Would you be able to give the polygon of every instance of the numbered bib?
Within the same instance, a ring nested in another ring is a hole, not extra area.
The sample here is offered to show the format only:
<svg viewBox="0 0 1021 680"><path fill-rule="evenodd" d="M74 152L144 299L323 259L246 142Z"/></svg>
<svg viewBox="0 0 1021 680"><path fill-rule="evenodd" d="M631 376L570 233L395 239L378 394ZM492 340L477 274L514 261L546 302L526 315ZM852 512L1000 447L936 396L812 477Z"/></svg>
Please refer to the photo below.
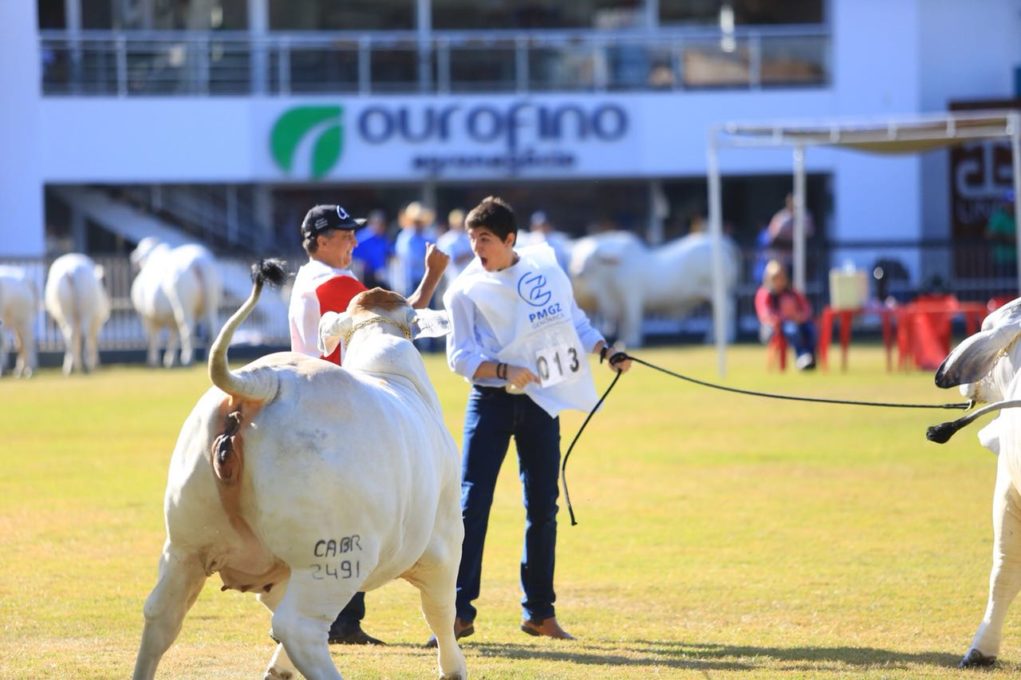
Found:
<svg viewBox="0 0 1021 680"><path fill-rule="evenodd" d="M540 379L541 387L549 387L578 377L581 371L582 355L578 347L568 344L559 344L540 349L536 352L535 363L535 373Z"/></svg>

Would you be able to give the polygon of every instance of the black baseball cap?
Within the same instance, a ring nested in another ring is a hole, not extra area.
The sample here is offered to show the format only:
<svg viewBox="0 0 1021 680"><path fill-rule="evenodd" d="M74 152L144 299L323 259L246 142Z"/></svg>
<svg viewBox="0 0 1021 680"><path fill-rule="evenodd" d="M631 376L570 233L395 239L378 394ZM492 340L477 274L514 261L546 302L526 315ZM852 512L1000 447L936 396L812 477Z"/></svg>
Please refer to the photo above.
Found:
<svg viewBox="0 0 1021 680"><path fill-rule="evenodd" d="M354 219L341 205L317 205L310 209L306 214L301 225L302 236L310 237L331 229L354 230L365 224L366 219Z"/></svg>

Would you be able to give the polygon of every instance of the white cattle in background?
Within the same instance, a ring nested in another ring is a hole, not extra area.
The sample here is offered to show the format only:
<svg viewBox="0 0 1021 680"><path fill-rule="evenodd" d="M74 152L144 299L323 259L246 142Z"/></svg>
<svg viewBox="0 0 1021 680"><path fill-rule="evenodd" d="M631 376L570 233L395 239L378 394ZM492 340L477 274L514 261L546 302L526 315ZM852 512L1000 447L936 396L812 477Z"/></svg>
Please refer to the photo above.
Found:
<svg viewBox="0 0 1021 680"><path fill-rule="evenodd" d="M274 678L340 679L326 641L331 622L356 592L374 589L402 577L419 589L423 613L437 641L440 676L467 679L465 660L454 638L455 586L463 535L460 507L459 456L421 357L410 340L419 317L399 295L376 288L356 295L345 314L324 317L321 327L334 344L344 338L344 367L292 352L271 354L232 372L225 353L234 331L255 306L264 278L283 279L283 269L262 267L247 303L227 322L210 350L209 373L214 386L200 399L182 427L171 461L164 506L167 532L157 584L145 604L145 625L134 674L135 680L153 679L158 661L172 643L208 575L219 572L225 588L253 591L272 612L272 632L281 641L264 676Z"/></svg>
<svg viewBox="0 0 1021 680"><path fill-rule="evenodd" d="M45 306L60 330L65 344L63 371L68 376L75 370L90 372L98 366L98 338L102 326L109 318L111 309L110 300L103 284L103 268L84 254L70 253L57 258L50 267L45 287Z"/></svg>
<svg viewBox="0 0 1021 680"><path fill-rule="evenodd" d="M150 236L141 240L131 255L131 262L140 268L131 288L132 303L141 318L148 340L147 364L157 366L162 331L167 330L167 341L163 358L164 365L170 367L174 365L178 341L180 344L180 363L189 366L193 358L197 322L203 320L206 337L213 338L218 329L217 317L223 289L220 273L213 255L203 245L187 244L172 248Z"/></svg>
<svg viewBox="0 0 1021 680"><path fill-rule="evenodd" d="M644 316L654 314L681 318L702 303L713 301L712 241L710 235L701 233L691 234L652 249L631 232L616 231L586 237L575 242L571 252L570 273L576 298L580 306L601 321L605 333L616 336L632 348L642 343L642 321ZM739 251L730 239L723 238L724 283L727 303L728 337L733 337L736 326L734 315L734 296L739 269Z"/></svg>
<svg viewBox="0 0 1021 680"><path fill-rule="evenodd" d="M993 558L987 606L982 621L966 654L960 663L961 667L992 666L998 653L1007 609L1021 588L1021 410L1016 403L1013 408L1004 410L978 433L981 444L998 454L996 479L993 496ZM968 338L952 351L937 371L936 384L943 388L961 385L962 393L980 403L988 402L997 408L996 402L1021 399L1021 382L1018 377L1021 361L1021 297L995 311L984 320L981 331ZM948 423L930 430L930 440L944 442L958 429L957 424L971 422L977 411L952 424ZM942 431L942 436L934 437L931 430Z"/></svg>
<svg viewBox="0 0 1021 680"><path fill-rule="evenodd" d="M34 324L39 306L39 298L36 284L22 268L9 266L0 266L0 346L0 376L6 368L8 353L8 332L14 334L17 356L13 372L16 377L30 377L37 364L37 353Z"/></svg>

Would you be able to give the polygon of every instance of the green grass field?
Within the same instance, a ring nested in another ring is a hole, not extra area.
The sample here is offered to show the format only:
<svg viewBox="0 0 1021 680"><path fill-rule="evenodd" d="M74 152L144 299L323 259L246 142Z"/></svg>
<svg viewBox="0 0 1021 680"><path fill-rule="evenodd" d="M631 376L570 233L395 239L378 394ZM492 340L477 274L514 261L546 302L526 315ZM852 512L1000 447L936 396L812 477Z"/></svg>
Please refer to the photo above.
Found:
<svg viewBox="0 0 1021 680"><path fill-rule="evenodd" d="M991 546L990 504L996 459L977 444L973 426L942 447L924 441L925 428L958 412L872 409L769 401L705 390L637 366L624 377L573 453L567 475L580 524L572 528L562 503L557 571L559 620L580 639L569 643L532 639L519 632L518 571L523 515L513 455L508 458L494 504L475 636L463 644L472 678L560 678L586 680L633 677L682 678L943 678L971 676L955 668L984 612ZM122 678L130 676L141 630L143 601L154 584L163 535L162 500L167 464L180 424L208 384L203 367L168 371L116 366L84 378L45 370L29 381L0 380L0 626L0 678ZM160 678L260 678L272 650L268 613L252 596L220 592L214 576L186 619L181 636L162 661ZM937 390L929 373L885 373L879 348L854 346L848 372L768 373L760 346L732 349L728 385L832 397L932 402L957 401L957 392ZM413 587L400 581L370 594L365 629L391 643L385 648L331 648L345 678L433 678L435 655L419 646L428 636ZM709 347L646 350L636 354L668 368L714 380L716 358ZM454 437L459 441L467 385L448 371L439 355L426 358ZM1021 610L1008 619L997 677L1021 671ZM580 424L582 414L563 417L564 448ZM595 367L600 390L612 377L603 367Z"/></svg>

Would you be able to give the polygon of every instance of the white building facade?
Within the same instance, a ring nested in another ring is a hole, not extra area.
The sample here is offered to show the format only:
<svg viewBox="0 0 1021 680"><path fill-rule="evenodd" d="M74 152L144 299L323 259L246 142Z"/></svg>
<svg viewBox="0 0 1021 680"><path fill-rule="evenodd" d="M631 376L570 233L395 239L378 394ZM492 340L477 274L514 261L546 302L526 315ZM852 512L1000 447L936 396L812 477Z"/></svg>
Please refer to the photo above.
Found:
<svg viewBox="0 0 1021 680"><path fill-rule="evenodd" d="M273 30L273 0L242 0L245 26L231 31L84 29L80 0L64 0L61 29L40 29L41 11L54 3L0 2L0 216L0 258L56 255L47 230L71 230L71 243L81 247L82 203L98 187L241 187L227 192L226 244L258 241L270 246L295 227L299 208L280 209L290 199L330 196L359 212L377 206L380 194L404 200L423 198L438 207L467 207L488 194L507 194L522 212L543 208L571 233L583 234L602 213L585 209L616 189L628 196L602 209L655 241L676 234L678 221L705 210L706 133L713 124L731 120L866 118L945 111L953 101L1012 99L1021 55L1021 1L1010 0L818 0L819 20L793 25L733 26L730 3L707 3L719 23L691 25L664 22L667 0L620 3L628 12L602 12L602 25L581 29L444 30L434 24L441 1L407 0L411 26L379 31ZM820 150L809 153L810 203L825 239L837 244L950 238L950 171L947 153L888 158ZM772 178L771 193L789 190L791 157L784 151L734 150L720 158L724 179L724 218L747 235L762 225L783 195L760 198L754 188L757 178ZM728 208L728 178L740 178L742 207ZM924 256L903 257L915 278L926 274ZM54 217L47 192L56 192L71 217ZM869 249L840 251L832 257L876 257ZM1010 187L1010 176L991 181L991 195ZM119 3L150 11L154 3ZM627 16L622 29L610 19Z"/></svg>

